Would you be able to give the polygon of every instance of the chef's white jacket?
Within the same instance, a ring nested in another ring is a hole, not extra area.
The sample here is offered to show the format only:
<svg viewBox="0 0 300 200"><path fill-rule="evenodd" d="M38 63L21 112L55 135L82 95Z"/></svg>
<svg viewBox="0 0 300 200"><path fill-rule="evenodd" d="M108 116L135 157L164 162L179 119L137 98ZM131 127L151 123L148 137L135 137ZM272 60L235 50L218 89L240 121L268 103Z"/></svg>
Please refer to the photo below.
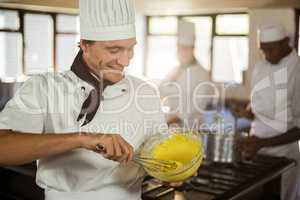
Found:
<svg viewBox="0 0 300 200"><path fill-rule="evenodd" d="M202 115L206 108L208 104L212 102L212 96L211 94L214 89L209 81L210 80L208 71L205 70L200 64L194 64L186 68L182 67L178 67L169 73L167 77L160 85L160 90L161 96L164 100L163 105L170 107L170 115L175 114L185 123L182 125L190 129L196 128L203 122Z"/></svg>
<svg viewBox="0 0 300 200"><path fill-rule="evenodd" d="M259 137L263 138L276 136L282 134L290 129L294 127L300 128L300 60L296 52L297 51L292 51L289 55L285 57L277 64L273 65L264 60L260 62L255 66L252 77L251 106L256 118L252 126L251 133ZM283 184L282 195L282 200L295 200L298 193L298 188L300 177L300 171L298 166L297 168L291 171L283 177L282 186ZM269 154L277 156L285 156L300 161L299 147L298 142L294 143L270 148L265 148L261 150L261 153ZM293 188L288 185L292 184Z"/></svg>
<svg viewBox="0 0 300 200"><path fill-rule="evenodd" d="M57 134L83 131L95 133L118 133L137 150L144 141L150 136L166 129L165 119L160 106L160 99L156 89L149 84L132 76L126 75L124 79L113 85L107 86L103 93L103 98L95 116L89 124L81 127L84 118L77 123L77 117L80 112L82 104L88 96L93 87L80 79L71 71L62 73L38 75L28 80L16 94L13 99L8 102L5 108L0 114L0 129L11 129L15 131L34 133L40 134L49 133ZM141 195L141 181L145 173L139 165L132 163L127 166L121 166L118 162L111 161L94 152L83 149L75 149L63 154L39 160L36 179L37 184L45 189L46 200L76 200L99 199L122 200L139 200Z"/></svg>

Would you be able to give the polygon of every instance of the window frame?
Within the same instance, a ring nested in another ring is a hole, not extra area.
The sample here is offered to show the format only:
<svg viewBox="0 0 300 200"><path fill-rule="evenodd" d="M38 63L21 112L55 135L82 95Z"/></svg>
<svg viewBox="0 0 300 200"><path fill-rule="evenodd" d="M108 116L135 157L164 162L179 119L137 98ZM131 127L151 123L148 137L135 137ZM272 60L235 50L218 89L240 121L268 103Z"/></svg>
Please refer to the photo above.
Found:
<svg viewBox="0 0 300 200"><path fill-rule="evenodd" d="M299 47L300 39L300 29L299 31L300 27L300 9L295 9L295 33L294 46L299 56L300 51Z"/></svg>
<svg viewBox="0 0 300 200"><path fill-rule="evenodd" d="M25 14L38 14L47 15L51 17L53 22L53 39L53 47L52 51L53 57L53 71L56 72L58 67L57 66L56 49L57 35L79 35L79 33L77 32L68 32L58 31L57 28L57 15L80 16L78 14L74 14L59 12L38 11L14 8L9 8L1 6L0 5L0 10L15 11L18 13L19 21L19 28L15 30L16 29L1 29L0 27L0 32L13 33L20 33L22 38L22 75L29 76L31 75L29 74L25 74L26 69L25 58L26 45L25 40L25 36L24 29L25 31L24 24L24 18Z"/></svg>
<svg viewBox="0 0 300 200"><path fill-rule="evenodd" d="M224 12L220 13L202 14L198 14L192 15L194 14L188 15L150 15L146 16L146 39L145 58L145 66L144 73L145 77L147 75L146 73L149 66L147 66L147 62L148 56L147 57L148 47L148 36L176 36L176 34L151 34L149 28L150 30L149 24L151 16L152 17L176 17L178 21L179 20L182 19L186 17L211 17L212 19L212 30L211 45L210 52L211 56L210 57L210 61L211 65L209 70L210 80L212 80L212 73L214 64L213 61L213 55L214 47L213 42L215 37L247 37L249 40L249 33L247 34L218 34L216 28L217 15L242 15L246 14L246 15L250 16L248 12L244 11L246 12ZM242 72L242 83L238 84L240 85L246 85L246 80L245 82L246 77L246 73L247 69ZM249 58L248 60L248 68L249 66ZM219 83L224 83L222 82L216 82ZM249 25L250 27L250 22Z"/></svg>

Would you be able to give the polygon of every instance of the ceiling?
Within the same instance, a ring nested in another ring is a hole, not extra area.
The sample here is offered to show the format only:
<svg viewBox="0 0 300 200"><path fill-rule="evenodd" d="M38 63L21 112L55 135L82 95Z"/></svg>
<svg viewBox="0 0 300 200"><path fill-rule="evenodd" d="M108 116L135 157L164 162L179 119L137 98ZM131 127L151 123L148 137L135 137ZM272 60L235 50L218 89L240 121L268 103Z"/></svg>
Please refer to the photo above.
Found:
<svg viewBox="0 0 300 200"><path fill-rule="evenodd" d="M150 0L136 0L136 5L137 11L144 13L153 14L180 14L197 13L205 11L225 9L239 9L260 8L289 7L296 8L300 8L300 0ZM78 12L78 0L12 0L0 0L0 6L9 7L30 9L37 10L53 10L65 12Z"/></svg>

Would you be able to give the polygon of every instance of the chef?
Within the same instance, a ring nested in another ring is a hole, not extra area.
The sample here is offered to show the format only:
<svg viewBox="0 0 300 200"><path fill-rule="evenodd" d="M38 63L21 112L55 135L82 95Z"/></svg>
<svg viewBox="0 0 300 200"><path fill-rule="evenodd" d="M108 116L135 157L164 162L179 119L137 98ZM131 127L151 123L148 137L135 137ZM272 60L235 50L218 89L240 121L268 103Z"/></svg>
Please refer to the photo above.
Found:
<svg viewBox="0 0 300 200"><path fill-rule="evenodd" d="M177 57L179 61L179 65L172 70L160 84L160 92L164 107L169 107L169 111L167 115L167 120L168 124L177 124L186 128L191 129L195 128L200 125L202 114L210 101L208 97L207 99L204 95L208 95L208 91L210 87L209 80L209 74L197 61L194 55L195 37L195 27L194 23L184 20L179 20L178 23Z"/></svg>
<svg viewBox="0 0 300 200"><path fill-rule="evenodd" d="M45 190L45 200L76 200L99 199L122 200L137 200L141 198L141 183L145 173L140 166L132 162L133 155L145 140L153 134L164 131L166 127L165 119L160 107L160 98L157 90L147 83L137 78L124 74L124 68L128 66L133 54L133 50L136 43L135 32L135 16L132 0L79 0L81 31L80 50L71 66L71 70L63 73L48 73L31 77L7 104L4 110L0 114L0 165L17 165L38 160L36 179L37 184Z"/></svg>
<svg viewBox="0 0 300 200"><path fill-rule="evenodd" d="M299 163L300 159L298 140L300 139L300 87L300 60L295 50L289 46L289 38L284 28L279 25L261 27L259 32L260 42L260 47L265 57L265 59L255 65L252 77L251 106L252 113L255 117L251 132L251 136L241 142L241 146L247 155L251 157L258 152L275 156L283 156L297 160ZM295 200L300 198L299 193L300 170L298 166L283 174L281 186L281 200ZM248 112L244 112L244 116L252 116L248 107Z"/></svg>

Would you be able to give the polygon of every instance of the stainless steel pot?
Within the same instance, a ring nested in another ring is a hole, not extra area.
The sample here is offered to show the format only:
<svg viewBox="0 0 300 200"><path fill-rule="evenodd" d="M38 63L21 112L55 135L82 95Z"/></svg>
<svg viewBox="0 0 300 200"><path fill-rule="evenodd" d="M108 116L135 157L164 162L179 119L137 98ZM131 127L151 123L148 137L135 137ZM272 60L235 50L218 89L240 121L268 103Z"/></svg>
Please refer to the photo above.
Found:
<svg viewBox="0 0 300 200"><path fill-rule="evenodd" d="M241 151L238 150L238 136L235 134L221 134L217 132L209 131L201 131L204 145L204 157L207 161L211 162L226 163L235 163L241 161L242 156L241 155Z"/></svg>

